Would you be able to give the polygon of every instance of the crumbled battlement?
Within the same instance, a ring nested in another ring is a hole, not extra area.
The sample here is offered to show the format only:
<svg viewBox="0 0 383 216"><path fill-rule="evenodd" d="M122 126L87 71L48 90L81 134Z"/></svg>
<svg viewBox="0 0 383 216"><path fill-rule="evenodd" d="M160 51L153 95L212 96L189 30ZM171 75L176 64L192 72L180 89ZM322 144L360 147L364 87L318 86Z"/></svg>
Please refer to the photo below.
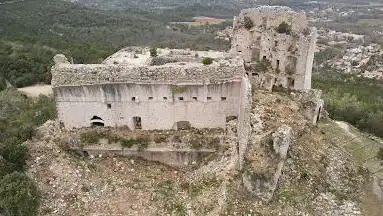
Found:
<svg viewBox="0 0 383 216"><path fill-rule="evenodd" d="M235 16L234 23L243 22L243 18L246 16L252 19L255 28L270 29L268 28L279 27L280 23L285 22L291 25L292 31L297 32L302 32L306 27L307 29L308 23L304 12L297 12L288 7L282 6L262 6L255 8L243 9L238 17Z"/></svg>
<svg viewBox="0 0 383 216"><path fill-rule="evenodd" d="M70 64L63 55L56 55L56 63L52 68L52 87L113 83L120 83L124 82L131 83L168 83L172 84L183 83L216 83L221 81L241 78L245 72L242 59L238 57L233 57L230 53L216 52L203 52L183 50L179 50L159 49L159 55L156 57L152 57L146 52L147 48L142 49L136 48L125 48L105 60L103 64ZM205 57L213 58L213 63L209 65L203 65L201 60Z"/></svg>
<svg viewBox="0 0 383 216"><path fill-rule="evenodd" d="M97 84L129 82L142 83L168 83L172 84L183 83L212 83L239 78L243 76L244 72L243 65L206 65L206 66L197 64L179 65L174 64L157 66L141 66L137 67L126 65L119 65L91 64L85 65L63 64L52 66L52 87Z"/></svg>

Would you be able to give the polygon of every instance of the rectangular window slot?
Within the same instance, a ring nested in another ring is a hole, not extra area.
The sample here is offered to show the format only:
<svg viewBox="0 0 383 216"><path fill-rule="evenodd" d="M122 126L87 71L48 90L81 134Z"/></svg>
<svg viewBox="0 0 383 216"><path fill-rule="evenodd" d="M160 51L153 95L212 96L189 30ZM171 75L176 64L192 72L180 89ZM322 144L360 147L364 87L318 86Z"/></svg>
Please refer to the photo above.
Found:
<svg viewBox="0 0 383 216"><path fill-rule="evenodd" d="M252 73L252 76L258 76L258 73Z"/></svg>
<svg viewBox="0 0 383 216"><path fill-rule="evenodd" d="M140 117L136 116L138 117L133 117L134 128L137 129L142 129L141 118L142 117Z"/></svg>
<svg viewBox="0 0 383 216"><path fill-rule="evenodd" d="M131 99L132 101L136 101L136 97L132 97Z"/></svg>
<svg viewBox="0 0 383 216"><path fill-rule="evenodd" d="M107 109L111 109L111 104L107 104Z"/></svg>
<svg viewBox="0 0 383 216"><path fill-rule="evenodd" d="M179 100L182 101L185 99L183 97L179 97Z"/></svg>
<svg viewBox="0 0 383 216"><path fill-rule="evenodd" d="M198 97L192 97L194 101L195 100L196 102L197 98Z"/></svg>
<svg viewBox="0 0 383 216"><path fill-rule="evenodd" d="M152 100L153 100L153 97L150 97L147 99Z"/></svg>
<svg viewBox="0 0 383 216"><path fill-rule="evenodd" d="M221 97L222 102L223 101L226 101L227 98L225 97Z"/></svg>
<svg viewBox="0 0 383 216"><path fill-rule="evenodd" d="M167 97L163 97L163 100L167 100L168 98Z"/></svg>
<svg viewBox="0 0 383 216"><path fill-rule="evenodd" d="M207 97L207 100L211 100L213 98L211 97Z"/></svg>

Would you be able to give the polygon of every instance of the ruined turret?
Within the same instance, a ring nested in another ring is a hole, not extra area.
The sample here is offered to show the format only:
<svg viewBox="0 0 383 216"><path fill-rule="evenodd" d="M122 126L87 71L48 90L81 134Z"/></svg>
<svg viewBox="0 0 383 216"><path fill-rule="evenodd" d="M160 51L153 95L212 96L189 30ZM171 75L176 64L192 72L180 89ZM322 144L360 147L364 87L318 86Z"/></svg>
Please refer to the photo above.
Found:
<svg viewBox="0 0 383 216"><path fill-rule="evenodd" d="M242 10L239 16L234 18L233 26L232 51L240 53L244 59L247 72L253 83L257 86L271 90L274 87L281 87L293 89L311 89L311 75L317 34L316 29L309 26L304 12L296 12L287 7L273 6L260 6L262 7Z"/></svg>

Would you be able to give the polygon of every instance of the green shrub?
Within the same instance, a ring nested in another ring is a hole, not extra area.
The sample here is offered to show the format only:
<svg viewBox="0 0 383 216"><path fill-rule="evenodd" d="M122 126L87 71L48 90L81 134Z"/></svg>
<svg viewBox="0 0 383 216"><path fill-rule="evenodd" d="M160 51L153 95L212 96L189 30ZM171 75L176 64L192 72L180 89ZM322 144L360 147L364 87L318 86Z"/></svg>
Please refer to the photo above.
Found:
<svg viewBox="0 0 383 216"><path fill-rule="evenodd" d="M136 145L140 143L138 140L132 139L122 139L121 138L120 143L123 147L130 148L134 145Z"/></svg>
<svg viewBox="0 0 383 216"><path fill-rule="evenodd" d="M209 57L204 57L202 61L203 64L205 65L209 65L213 63L213 59Z"/></svg>
<svg viewBox="0 0 383 216"><path fill-rule="evenodd" d="M290 34L291 32L291 26L285 22L282 22L276 29L277 32L281 34Z"/></svg>
<svg viewBox="0 0 383 216"><path fill-rule="evenodd" d="M254 26L254 24L250 17L245 16L244 19L244 27L249 30Z"/></svg>
<svg viewBox="0 0 383 216"><path fill-rule="evenodd" d="M11 173L15 170L16 170L16 169L15 165L8 162L0 156L0 179L5 176Z"/></svg>
<svg viewBox="0 0 383 216"><path fill-rule="evenodd" d="M3 177L0 181L0 214L2 213L1 211L7 212L7 215L24 216L32 216L37 215L41 197L40 193L37 187L33 181L28 178L25 174L18 172L14 172Z"/></svg>
<svg viewBox="0 0 383 216"><path fill-rule="evenodd" d="M26 163L26 161L29 156L27 148L24 145L16 143L16 141L12 142L11 140L6 141L8 142L1 144L0 142L0 156L8 163L12 164L12 166L14 170L21 171L23 170Z"/></svg>
<svg viewBox="0 0 383 216"><path fill-rule="evenodd" d="M158 56L157 49L158 48L153 47L151 48L150 49L150 56L153 57L157 57Z"/></svg>
<svg viewBox="0 0 383 216"><path fill-rule="evenodd" d="M94 130L89 130L91 131L87 131L80 134L80 139L81 143L88 144L94 144L98 143L99 139L103 137L104 136L103 134L99 132Z"/></svg>

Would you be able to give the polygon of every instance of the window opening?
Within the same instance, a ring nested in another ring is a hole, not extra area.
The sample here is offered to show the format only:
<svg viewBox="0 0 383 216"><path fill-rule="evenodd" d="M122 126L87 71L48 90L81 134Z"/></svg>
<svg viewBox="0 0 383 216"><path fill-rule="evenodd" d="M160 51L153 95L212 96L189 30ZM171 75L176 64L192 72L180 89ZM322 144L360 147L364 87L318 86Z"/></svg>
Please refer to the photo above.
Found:
<svg viewBox="0 0 383 216"><path fill-rule="evenodd" d="M167 97L163 97L164 101L165 100L169 99Z"/></svg>
<svg viewBox="0 0 383 216"><path fill-rule="evenodd" d="M132 101L136 101L136 97L132 97L131 99Z"/></svg>
<svg viewBox="0 0 383 216"><path fill-rule="evenodd" d="M111 109L111 104L107 104L107 109Z"/></svg>
<svg viewBox="0 0 383 216"><path fill-rule="evenodd" d="M194 101L195 100L196 102L197 98L198 97L192 97Z"/></svg>
<svg viewBox="0 0 383 216"><path fill-rule="evenodd" d="M292 78L288 78L288 84L290 88L293 88L295 83L295 80Z"/></svg>
<svg viewBox="0 0 383 216"><path fill-rule="evenodd" d="M90 120L91 126L101 126L101 127L105 125L104 120L101 118L97 116L93 116Z"/></svg>
<svg viewBox="0 0 383 216"><path fill-rule="evenodd" d="M137 129L142 129L142 126L141 117L135 116L137 117L133 117L134 128Z"/></svg>
<svg viewBox="0 0 383 216"><path fill-rule="evenodd" d="M211 97L207 97L207 100L211 100L213 98Z"/></svg>
<svg viewBox="0 0 383 216"><path fill-rule="evenodd" d="M185 99L183 97L179 97L179 100L182 101Z"/></svg>
<svg viewBox="0 0 383 216"><path fill-rule="evenodd" d="M221 97L222 102L223 101L226 101L227 98L225 97Z"/></svg>
<svg viewBox="0 0 383 216"><path fill-rule="evenodd" d="M153 97L148 97L149 100L153 100Z"/></svg>

